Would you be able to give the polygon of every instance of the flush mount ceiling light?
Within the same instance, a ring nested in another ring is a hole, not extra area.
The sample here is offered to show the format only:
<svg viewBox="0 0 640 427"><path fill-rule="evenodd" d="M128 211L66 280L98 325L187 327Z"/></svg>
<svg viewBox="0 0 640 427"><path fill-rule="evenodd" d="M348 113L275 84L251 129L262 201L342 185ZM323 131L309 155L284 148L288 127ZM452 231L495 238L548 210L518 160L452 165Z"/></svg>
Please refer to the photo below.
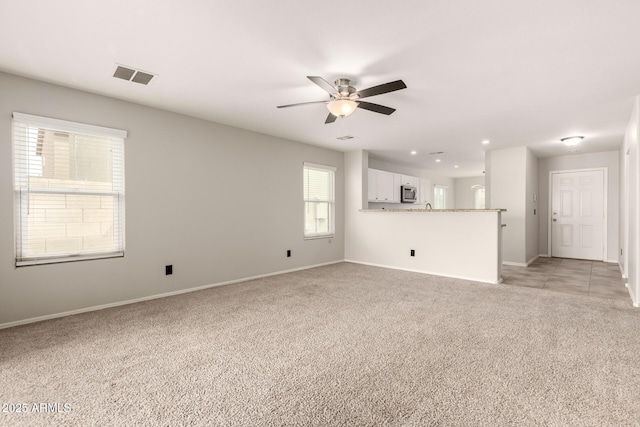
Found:
<svg viewBox="0 0 640 427"><path fill-rule="evenodd" d="M570 137L566 137L561 139L561 142L570 147L574 146L581 142L581 140L585 138L582 136L574 136Z"/></svg>
<svg viewBox="0 0 640 427"><path fill-rule="evenodd" d="M353 113L358 106L358 104L351 100L346 100L334 100L330 101L327 105L328 110L336 117L344 117L348 116Z"/></svg>

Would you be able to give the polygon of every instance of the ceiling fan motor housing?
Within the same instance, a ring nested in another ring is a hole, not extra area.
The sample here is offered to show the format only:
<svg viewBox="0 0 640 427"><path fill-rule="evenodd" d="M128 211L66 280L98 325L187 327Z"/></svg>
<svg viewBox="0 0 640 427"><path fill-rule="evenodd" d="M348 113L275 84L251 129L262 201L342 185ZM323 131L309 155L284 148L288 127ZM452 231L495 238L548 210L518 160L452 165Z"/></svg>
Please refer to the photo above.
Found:
<svg viewBox="0 0 640 427"><path fill-rule="evenodd" d="M357 97L356 93L356 89L350 85L350 80L345 78L341 78L335 80L334 84L338 91L340 97L339 99L345 98L352 99Z"/></svg>

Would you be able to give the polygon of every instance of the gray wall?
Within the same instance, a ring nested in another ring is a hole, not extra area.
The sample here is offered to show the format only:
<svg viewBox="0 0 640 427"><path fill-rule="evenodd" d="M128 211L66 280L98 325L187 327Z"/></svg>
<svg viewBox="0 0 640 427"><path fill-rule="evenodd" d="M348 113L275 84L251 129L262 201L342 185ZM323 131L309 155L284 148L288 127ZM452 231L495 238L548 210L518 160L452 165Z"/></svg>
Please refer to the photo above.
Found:
<svg viewBox="0 0 640 427"><path fill-rule="evenodd" d="M337 152L247 131L97 95L0 73L0 279L0 324L265 274L344 259L343 192L343 154ZM15 268L14 262L11 116L13 111L128 130L129 136L125 142L126 192L126 256L122 258ZM336 166L336 239L303 240L302 166L304 161ZM164 276L164 264L174 264L174 275ZM286 249L291 249L293 256L286 259Z"/></svg>
<svg viewBox="0 0 640 427"><path fill-rule="evenodd" d="M472 186L477 185L485 186L485 176L476 177L458 178L454 179L455 197L455 209L475 209L475 189L472 189Z"/></svg>
<svg viewBox="0 0 640 427"><path fill-rule="evenodd" d="M488 208L497 209L507 209L502 215L502 223L507 225L502 234L503 241L502 254L503 262L523 265L527 264L526 251L526 203L527 181L526 166L528 149L524 147L511 148L488 151L485 155L486 165L486 203Z"/></svg>
<svg viewBox="0 0 640 427"><path fill-rule="evenodd" d="M539 195L538 199L540 208L539 223L540 228L539 235L539 254L548 255L548 220L549 198L549 172L556 171L604 167L608 167L607 183L607 260L611 262L617 262L619 250L618 239L619 205L619 151L614 151L563 156L539 159Z"/></svg>
<svg viewBox="0 0 640 427"><path fill-rule="evenodd" d="M539 160L527 147L526 158L526 193L525 197L526 247L526 259L528 264L537 258L539 254L538 250L539 244L539 214L538 210L539 176Z"/></svg>

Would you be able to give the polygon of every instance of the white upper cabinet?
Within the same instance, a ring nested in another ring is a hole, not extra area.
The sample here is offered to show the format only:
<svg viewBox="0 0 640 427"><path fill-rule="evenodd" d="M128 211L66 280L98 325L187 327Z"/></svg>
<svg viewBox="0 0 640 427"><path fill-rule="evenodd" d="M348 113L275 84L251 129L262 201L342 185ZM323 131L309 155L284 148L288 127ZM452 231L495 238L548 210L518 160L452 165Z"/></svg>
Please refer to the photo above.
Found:
<svg viewBox="0 0 640 427"><path fill-rule="evenodd" d="M378 171L378 201L389 202L394 202L394 178L393 174L388 172L382 171Z"/></svg>
<svg viewBox="0 0 640 427"><path fill-rule="evenodd" d="M421 182L421 178L410 176L369 168L368 171L368 199L370 202L393 203L401 203L401 185L409 185L418 188L418 195L423 194L420 190ZM425 179L427 187L431 187L429 181Z"/></svg>
<svg viewBox="0 0 640 427"><path fill-rule="evenodd" d="M418 188L420 184L420 178L411 176L403 175L401 175L401 185L409 185Z"/></svg>
<svg viewBox="0 0 640 427"><path fill-rule="evenodd" d="M403 184L402 182L403 176L398 174L393 174L394 187L393 190L393 202L398 203L402 202L401 201L401 187Z"/></svg>
<svg viewBox="0 0 640 427"><path fill-rule="evenodd" d="M377 179L377 170L373 169L368 169L368 200L373 202L377 201L378 190Z"/></svg>
<svg viewBox="0 0 640 427"><path fill-rule="evenodd" d="M368 200L371 202L394 203L399 201L400 194L399 189L400 176L389 172L372 169L368 169ZM396 189L396 183L398 188Z"/></svg>
<svg viewBox="0 0 640 427"><path fill-rule="evenodd" d="M421 178L420 177L419 182L418 196L419 194L418 203L422 204L432 203L432 188L431 181L427 179Z"/></svg>
<svg viewBox="0 0 640 427"><path fill-rule="evenodd" d="M370 168L368 171L368 198L369 202L389 203L401 203L401 185L409 185L417 188L418 204L433 203L433 185L429 179L394 173Z"/></svg>

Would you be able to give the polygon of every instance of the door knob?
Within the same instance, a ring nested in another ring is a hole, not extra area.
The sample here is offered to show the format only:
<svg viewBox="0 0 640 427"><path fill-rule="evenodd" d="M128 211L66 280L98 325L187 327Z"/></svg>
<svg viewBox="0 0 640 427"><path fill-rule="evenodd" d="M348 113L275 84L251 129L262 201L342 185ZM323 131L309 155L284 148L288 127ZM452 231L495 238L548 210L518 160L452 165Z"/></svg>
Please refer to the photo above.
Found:
<svg viewBox="0 0 640 427"><path fill-rule="evenodd" d="M553 218L553 221L555 222L558 220L555 218Z"/></svg>

